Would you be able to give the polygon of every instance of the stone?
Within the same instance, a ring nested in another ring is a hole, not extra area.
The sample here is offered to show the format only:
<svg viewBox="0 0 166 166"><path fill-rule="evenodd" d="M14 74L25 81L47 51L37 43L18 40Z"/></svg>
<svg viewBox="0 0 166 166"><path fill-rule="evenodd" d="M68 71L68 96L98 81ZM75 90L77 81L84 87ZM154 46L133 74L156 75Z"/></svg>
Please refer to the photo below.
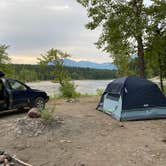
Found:
<svg viewBox="0 0 166 166"><path fill-rule="evenodd" d="M6 166L9 162L7 159L4 159L4 165Z"/></svg>
<svg viewBox="0 0 166 166"><path fill-rule="evenodd" d="M166 138L161 141L164 143L166 143Z"/></svg>
<svg viewBox="0 0 166 166"><path fill-rule="evenodd" d="M66 99L65 101L70 103L79 102L79 100L74 98L68 98L70 99Z"/></svg>
<svg viewBox="0 0 166 166"><path fill-rule="evenodd" d="M85 166L85 164L83 163L81 163L80 166Z"/></svg>
<svg viewBox="0 0 166 166"><path fill-rule="evenodd" d="M4 163L4 161L6 158L6 156L4 155L0 155L0 163Z"/></svg>
<svg viewBox="0 0 166 166"><path fill-rule="evenodd" d="M30 109L28 113L28 117L33 118L40 118L41 116L41 115L38 109L37 108L34 108Z"/></svg>
<svg viewBox="0 0 166 166"><path fill-rule="evenodd" d="M9 154L5 154L6 159L9 161L13 160L12 159L12 158Z"/></svg>
<svg viewBox="0 0 166 166"><path fill-rule="evenodd" d="M6 151L0 150L0 155L3 155L5 152Z"/></svg>
<svg viewBox="0 0 166 166"><path fill-rule="evenodd" d="M119 126L122 128L126 127L121 123L119 123Z"/></svg>
<svg viewBox="0 0 166 166"><path fill-rule="evenodd" d="M73 141L67 140L60 140L60 143L71 143Z"/></svg>
<svg viewBox="0 0 166 166"><path fill-rule="evenodd" d="M11 166L15 166L15 163L11 162L10 165Z"/></svg>

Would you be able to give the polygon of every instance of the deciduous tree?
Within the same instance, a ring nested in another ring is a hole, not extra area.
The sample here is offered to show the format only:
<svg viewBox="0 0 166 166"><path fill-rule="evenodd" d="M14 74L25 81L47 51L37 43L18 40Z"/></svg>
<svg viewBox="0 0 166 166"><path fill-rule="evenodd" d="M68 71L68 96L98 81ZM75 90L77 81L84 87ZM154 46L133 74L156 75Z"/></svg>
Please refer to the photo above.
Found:
<svg viewBox="0 0 166 166"><path fill-rule="evenodd" d="M119 55L127 57L131 55L136 52L138 56L139 75L145 78L145 71L144 48L144 44L145 32L147 25L147 19L146 8L144 4L143 0L129 0L131 1L123 0L77 0L80 4L84 6L87 10L90 21L86 26L87 28L92 30L98 27L102 27L102 32L100 37L97 43L98 48L104 48L104 50L108 52L115 61L118 61Z"/></svg>

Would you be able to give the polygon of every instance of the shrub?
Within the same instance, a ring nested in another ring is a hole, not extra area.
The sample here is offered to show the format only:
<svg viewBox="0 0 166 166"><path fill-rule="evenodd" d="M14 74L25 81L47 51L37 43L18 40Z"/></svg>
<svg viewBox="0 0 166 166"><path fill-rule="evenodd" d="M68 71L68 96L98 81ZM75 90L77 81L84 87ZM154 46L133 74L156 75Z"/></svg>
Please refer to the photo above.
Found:
<svg viewBox="0 0 166 166"><path fill-rule="evenodd" d="M62 85L59 89L63 97L68 98L76 98L80 96L80 93L76 92L76 89L74 83L69 81L65 81L63 85L63 87Z"/></svg>
<svg viewBox="0 0 166 166"><path fill-rule="evenodd" d="M104 90L103 89L99 89L99 87L96 91L97 95L100 96L104 93Z"/></svg>
<svg viewBox="0 0 166 166"><path fill-rule="evenodd" d="M45 121L43 122L50 123L53 121L54 117L54 112L55 108L50 109L52 110L45 109L41 111L41 118Z"/></svg>

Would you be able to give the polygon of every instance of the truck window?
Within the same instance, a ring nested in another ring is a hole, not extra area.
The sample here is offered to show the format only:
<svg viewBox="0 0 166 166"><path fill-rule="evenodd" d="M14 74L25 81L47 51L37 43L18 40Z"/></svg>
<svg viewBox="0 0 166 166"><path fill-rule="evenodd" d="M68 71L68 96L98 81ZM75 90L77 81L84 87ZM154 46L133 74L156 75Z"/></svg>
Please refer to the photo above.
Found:
<svg viewBox="0 0 166 166"><path fill-rule="evenodd" d="M9 85L12 90L25 90L28 88L26 86L15 80L8 80Z"/></svg>

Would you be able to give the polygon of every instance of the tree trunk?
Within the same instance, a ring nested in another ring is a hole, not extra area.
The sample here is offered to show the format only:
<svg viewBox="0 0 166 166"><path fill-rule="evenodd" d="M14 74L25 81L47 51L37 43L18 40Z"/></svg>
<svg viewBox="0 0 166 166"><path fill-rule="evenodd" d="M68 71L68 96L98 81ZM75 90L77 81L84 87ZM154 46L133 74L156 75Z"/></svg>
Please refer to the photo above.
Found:
<svg viewBox="0 0 166 166"><path fill-rule="evenodd" d="M141 37L138 37L136 38L137 42L137 47L138 51L137 49L138 59L139 73L140 76L144 78L146 77L145 72L145 68L144 53L144 49L142 39Z"/></svg>
<svg viewBox="0 0 166 166"><path fill-rule="evenodd" d="M144 48L142 39L143 33L142 21L140 20L142 20L141 15L143 4L143 0L132 0L132 5L133 13L135 17L135 24L134 22L135 30L135 38L137 42L137 47L138 61L139 71L139 75L144 78L146 77L145 73L145 69L144 52Z"/></svg>
<svg viewBox="0 0 166 166"><path fill-rule="evenodd" d="M164 65L163 60L161 53L158 53L158 57L159 71L160 83L160 87L163 93L164 93L164 86L163 82L164 74L164 68L166 68L162 65ZM156 33L159 38L161 37L161 29L159 29L156 25Z"/></svg>
<svg viewBox="0 0 166 166"><path fill-rule="evenodd" d="M161 55L159 53L158 57L159 69L160 82L160 86L163 93L164 93L164 90L163 77L162 64L161 59Z"/></svg>

